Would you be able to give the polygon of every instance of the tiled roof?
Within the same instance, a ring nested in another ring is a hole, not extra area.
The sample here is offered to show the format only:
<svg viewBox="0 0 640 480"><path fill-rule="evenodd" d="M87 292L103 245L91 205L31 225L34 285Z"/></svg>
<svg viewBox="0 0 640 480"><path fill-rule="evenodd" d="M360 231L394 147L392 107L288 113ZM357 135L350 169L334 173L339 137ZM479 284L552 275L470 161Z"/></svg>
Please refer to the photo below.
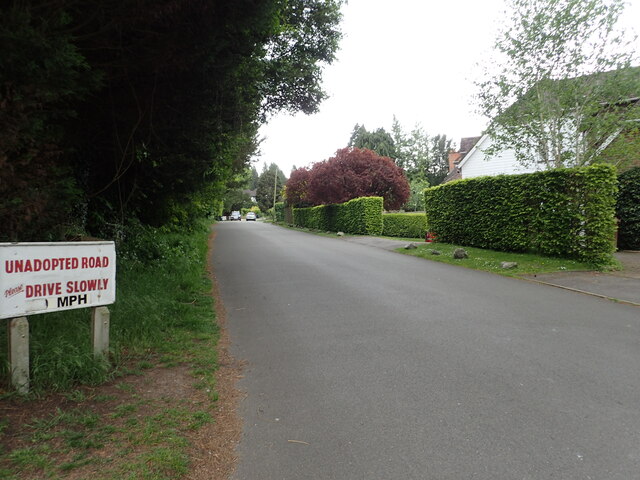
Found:
<svg viewBox="0 0 640 480"><path fill-rule="evenodd" d="M480 140L481 136L477 136L475 137L466 137L461 139L459 152L463 156L471 150L476 143Z"/></svg>
<svg viewBox="0 0 640 480"><path fill-rule="evenodd" d="M460 169L456 167L442 180L441 184L442 184L455 180L460 179L462 178Z"/></svg>

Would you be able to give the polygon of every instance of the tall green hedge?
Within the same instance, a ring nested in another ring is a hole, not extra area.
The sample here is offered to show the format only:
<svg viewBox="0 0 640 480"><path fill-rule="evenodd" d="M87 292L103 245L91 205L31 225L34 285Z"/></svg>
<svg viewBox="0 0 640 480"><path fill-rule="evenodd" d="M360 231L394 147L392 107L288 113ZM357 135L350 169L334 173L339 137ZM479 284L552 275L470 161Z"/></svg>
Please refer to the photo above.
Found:
<svg viewBox="0 0 640 480"><path fill-rule="evenodd" d="M617 204L617 216L619 220L618 241L618 245L622 249L640 250L640 166L629 170L619 175L619 192Z"/></svg>
<svg viewBox="0 0 640 480"><path fill-rule="evenodd" d="M617 189L616 169L608 164L572 169L560 169L530 174L472 178L450 183L425 190L426 212L429 231L434 232L440 241L505 251L522 252L531 251L547 255L575 258L595 264L603 264L609 261L614 250L613 239L615 228L615 200Z"/></svg>
<svg viewBox="0 0 640 480"><path fill-rule="evenodd" d="M275 202L274 207L275 221L280 222L284 222L285 218L285 203L283 202Z"/></svg>
<svg viewBox="0 0 640 480"><path fill-rule="evenodd" d="M352 234L375 235L381 235L383 227L382 220L383 201L382 197L361 197L341 204L325 205L306 208L293 208L293 215L294 225L328 231L341 231Z"/></svg>
<svg viewBox="0 0 640 480"><path fill-rule="evenodd" d="M426 215L422 214L394 213L392 214L384 214L382 218L383 220L383 235L393 237L416 238L423 238L426 233Z"/></svg>

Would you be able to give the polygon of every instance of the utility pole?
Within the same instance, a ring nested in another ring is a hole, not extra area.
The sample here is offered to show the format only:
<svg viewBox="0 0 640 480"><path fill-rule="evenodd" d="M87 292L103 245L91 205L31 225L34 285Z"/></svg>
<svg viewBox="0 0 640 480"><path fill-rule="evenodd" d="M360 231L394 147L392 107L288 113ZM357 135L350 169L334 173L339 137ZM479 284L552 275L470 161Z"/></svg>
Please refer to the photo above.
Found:
<svg viewBox="0 0 640 480"><path fill-rule="evenodd" d="M278 167L274 165L275 169L274 170L274 184L273 205L273 217L274 223L277 219L276 215L276 211L275 206L276 202L277 182L277 175Z"/></svg>

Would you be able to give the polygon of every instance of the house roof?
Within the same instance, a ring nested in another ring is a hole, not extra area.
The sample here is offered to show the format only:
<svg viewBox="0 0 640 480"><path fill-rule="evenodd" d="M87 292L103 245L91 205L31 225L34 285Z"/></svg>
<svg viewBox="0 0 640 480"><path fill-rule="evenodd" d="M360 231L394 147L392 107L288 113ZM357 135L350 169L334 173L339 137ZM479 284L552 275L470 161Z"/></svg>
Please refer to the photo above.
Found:
<svg viewBox="0 0 640 480"><path fill-rule="evenodd" d="M462 154L462 158L470 151L481 138L481 136L476 136L474 137L465 137L461 139L460 148L458 152Z"/></svg>
<svg viewBox="0 0 640 480"><path fill-rule="evenodd" d="M553 92L559 92L565 89L579 95L583 88L602 87L599 93L603 96L596 109L603 109L609 106L622 106L640 103L640 66L637 66L563 79L542 79L538 84L547 84L553 98ZM532 86L526 93L507 108L502 115L512 115L520 119L525 119L528 113L526 106L527 100L538 94ZM488 134L484 134L464 156L458 164L460 170L473 155L488 140ZM613 88L612 90L606 87L607 82L617 83L622 89ZM617 136L619 132L609 138L606 144L601 147L601 151ZM598 113L594 111L592 115Z"/></svg>
<svg viewBox="0 0 640 480"><path fill-rule="evenodd" d="M538 93L534 87L538 85L544 86L547 91L553 93L570 91L579 96L585 89L596 88L601 88L600 93L602 97L599 101L600 105L623 104L636 101L640 93L640 66L584 75L576 77L560 79L541 79L505 110L504 114L512 113L519 116L526 112L526 105L529 100L535 100ZM606 85L618 85L610 91Z"/></svg>
<svg viewBox="0 0 640 480"><path fill-rule="evenodd" d="M461 169L457 167L447 174L447 176L442 180L442 184L455 180L460 179L462 178Z"/></svg>
<svg viewBox="0 0 640 480"><path fill-rule="evenodd" d="M450 181L462 178L460 168L463 161L467 154L469 153L482 137L480 136L476 136L474 137L461 137L460 148L457 152L450 153L450 155L455 154L459 155L454 161L452 165L450 156L450 170L446 177L442 181L441 183L446 183Z"/></svg>
<svg viewBox="0 0 640 480"><path fill-rule="evenodd" d="M479 139L473 146L469 152L463 158L458 165L458 169L461 170L465 163L467 163L468 159L472 157L475 152L475 151L480 149L481 145L485 143L489 137L489 135L487 134L483 134Z"/></svg>

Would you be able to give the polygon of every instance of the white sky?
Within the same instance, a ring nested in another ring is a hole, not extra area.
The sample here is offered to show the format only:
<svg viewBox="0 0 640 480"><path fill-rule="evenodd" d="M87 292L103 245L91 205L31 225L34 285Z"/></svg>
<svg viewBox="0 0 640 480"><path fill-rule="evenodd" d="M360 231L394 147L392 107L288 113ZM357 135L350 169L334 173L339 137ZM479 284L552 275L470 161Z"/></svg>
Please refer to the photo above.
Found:
<svg viewBox="0 0 640 480"><path fill-rule="evenodd" d="M447 1L419 0L350 0L342 7L343 17L341 28L344 35L334 64L325 68L323 87L330 97L321 104L319 113L310 116L278 114L260 129L260 136L264 137L256 166L260 173L264 164L276 163L287 177L293 166L302 167L331 157L337 149L346 147L355 123L362 124L370 131L381 127L390 132L394 114L407 133L419 122L429 135L445 134L459 144L461 137L480 135L488 121L475 113L472 97L476 90L472 82L479 72L476 66L490 51L505 10L503 0L469 0ZM640 0L631 0L626 11L624 24L628 27L640 22Z"/></svg>

